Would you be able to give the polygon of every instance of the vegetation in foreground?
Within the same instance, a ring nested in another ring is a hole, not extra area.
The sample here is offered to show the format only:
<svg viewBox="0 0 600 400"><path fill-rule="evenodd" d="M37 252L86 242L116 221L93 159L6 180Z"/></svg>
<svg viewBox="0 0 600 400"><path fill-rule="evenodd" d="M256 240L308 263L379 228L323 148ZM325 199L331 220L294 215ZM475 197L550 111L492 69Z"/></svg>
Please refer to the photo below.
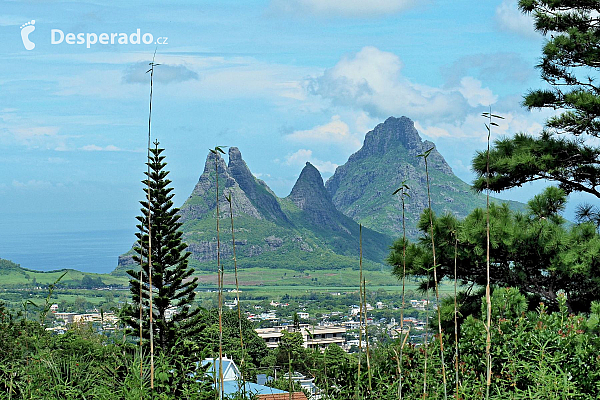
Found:
<svg viewBox="0 0 600 400"><path fill-rule="evenodd" d="M561 294L558 311L550 313L543 303L534 311L527 311L527 299L514 288L496 288L492 297L493 330L492 345L493 374L490 399L563 399L568 398L595 399L600 388L600 304L594 303L590 315L569 314ZM150 397L149 371L146 367L140 380L140 357L135 345L127 340L123 331L110 337L96 333L86 326L73 326L65 335L55 335L45 330L39 321L9 312L0 306L0 399L129 399ZM400 341L390 341L370 348L370 367L362 356L361 377L357 379L358 353L348 354L333 344L323 353L304 349L292 333L279 348L268 351L249 323L244 322L244 339L247 364L246 377L251 379L261 372L272 375L275 368L287 370L290 362L294 370L314 378L325 399L354 399L357 385L361 398L398 399ZM154 398L162 399L196 399L215 398L210 386L212 377L199 382L196 361L218 354L218 320L216 311L202 315L206 325L199 334L177 342L171 354L159 353L156 358ZM459 397L463 399L480 399L485 390L485 366L481 361L485 346L485 304L481 298L479 314L469 316L460 326L458 363ZM403 399L422 398L424 352L422 346L406 345L403 350ZM240 357L237 312L226 312L223 319L224 338L223 351L236 360ZM437 344L436 340L429 345L428 398L443 399ZM453 354L446 362L450 397L454 397L455 377ZM287 381L279 381L274 384L287 391ZM452 349L453 337L446 335L447 347ZM373 377L370 389L367 377L368 372ZM149 357L145 352L143 362L147 365ZM179 352L179 348L186 350L185 356Z"/></svg>

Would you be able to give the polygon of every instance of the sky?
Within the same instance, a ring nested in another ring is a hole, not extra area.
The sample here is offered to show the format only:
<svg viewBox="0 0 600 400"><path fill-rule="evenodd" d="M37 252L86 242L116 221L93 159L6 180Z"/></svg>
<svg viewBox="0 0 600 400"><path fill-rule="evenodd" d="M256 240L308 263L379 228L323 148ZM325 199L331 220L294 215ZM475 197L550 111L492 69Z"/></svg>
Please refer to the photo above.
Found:
<svg viewBox="0 0 600 400"><path fill-rule="evenodd" d="M520 14L513 0L464 1L418 0L286 0L129 2L85 1L0 1L0 219L0 233L59 232L133 228L142 190L148 123L149 82L148 65L156 49L153 98L152 135L164 148L178 207L189 196L202 171L209 147L237 145L252 172L281 196L287 196L306 161L313 163L326 179L361 146L365 133L390 116L411 118L423 138L433 141L460 179L472 182L470 163L476 151L486 148L486 133L481 113L490 109L506 118L492 131L492 139L520 132L539 134L549 112L529 112L520 105L526 91L544 86L536 68L545 38L534 32L531 17ZM543 187L538 185L503 193L500 197L526 201Z"/></svg>

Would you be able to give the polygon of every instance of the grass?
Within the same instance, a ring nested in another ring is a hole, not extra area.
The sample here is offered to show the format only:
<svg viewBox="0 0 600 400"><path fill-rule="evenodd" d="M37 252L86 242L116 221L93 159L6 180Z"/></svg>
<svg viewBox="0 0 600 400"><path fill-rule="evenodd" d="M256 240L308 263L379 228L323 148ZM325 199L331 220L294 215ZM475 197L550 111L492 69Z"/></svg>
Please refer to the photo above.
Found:
<svg viewBox="0 0 600 400"><path fill-rule="evenodd" d="M356 283L359 278L359 271L350 268L338 269L297 271L289 269L255 268L240 269L238 276L242 294L258 298L279 299L286 294L293 298L312 293L357 292ZM41 272L15 267L13 268L0 270L0 299L14 305L18 305L26 299L43 300L47 294L47 289L33 289L33 279L42 287L53 283L64 271ZM97 305L105 301L106 291L88 289L68 288L64 286L80 282L84 276L98 277L106 284L125 288L129 285L127 278L108 274L92 274L69 269L53 295L52 301L58 303L64 300L69 303L74 303L77 297L81 297L92 304ZM402 288L401 282L391 276L388 270L382 271L363 271L369 292L381 290L401 296ZM217 289L217 273L200 272L195 274L200 280L197 299L201 300L214 294L204 292L208 289ZM452 281L442 281L439 288L442 297L452 295L454 289ZM235 289L235 277L233 272L224 274L224 289ZM407 280L405 291L417 293L418 287L417 278ZM115 300L124 300L123 295L128 295L129 291L113 291ZM233 294L227 292L226 299L233 300Z"/></svg>
<svg viewBox="0 0 600 400"><path fill-rule="evenodd" d="M242 291L255 290L262 290L267 292L285 290L302 290L335 291L357 289L353 283L359 280L359 271L352 268L298 271L290 269L278 269L254 267L239 270L238 277ZM7 271L2 271L0 275L0 290L20 289L24 287L33 287L34 279L37 285L45 286L54 282L65 270L45 272L17 268ZM390 291L401 291L401 282L392 277L389 270L381 271L363 271L369 290L384 289ZM128 281L126 277L107 274L96 274L71 270L67 270L65 277L61 280L61 284L70 285L81 282L84 276L100 278L105 285L128 287ZM199 290L217 286L217 274L203 271L199 271L193 275L199 278ZM235 276L233 272L224 274L224 287L228 289L235 289ZM449 294L453 289L451 283L442 283L440 290ZM406 290L416 290L418 285L416 281L407 282Z"/></svg>
<svg viewBox="0 0 600 400"><path fill-rule="evenodd" d="M65 270L60 270L45 272L19 268L7 271L0 271L0 289L12 286L33 285L35 279L36 284L45 286L54 283L66 270L67 272L61 283L68 285L73 285L81 282L84 276L89 276L93 278L100 278L105 285L110 286L128 286L128 279L122 276L115 276L108 274L99 274L83 272L71 269Z"/></svg>

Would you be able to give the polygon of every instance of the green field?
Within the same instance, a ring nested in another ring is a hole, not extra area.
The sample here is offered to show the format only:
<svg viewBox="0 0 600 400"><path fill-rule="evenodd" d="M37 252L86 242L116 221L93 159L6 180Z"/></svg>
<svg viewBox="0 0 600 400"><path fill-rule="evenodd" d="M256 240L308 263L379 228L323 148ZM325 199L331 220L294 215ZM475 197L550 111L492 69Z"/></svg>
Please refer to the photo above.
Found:
<svg viewBox="0 0 600 400"><path fill-rule="evenodd" d="M0 269L0 300L17 307L28 299L42 304L48 294L48 285L54 283L64 274L52 296L52 302L84 305L84 300L88 308L109 303L115 305L119 302L125 302L129 300L128 282L127 277L120 275L86 273L74 270L65 270L46 272L28 270L4 260ZM298 271L290 269L253 268L239 268L238 277L239 285L244 298L265 298L277 300L284 296L299 297L312 293L336 293L357 292L360 271L349 268L339 269ZM401 282L392 276L389 269L383 268L378 271L363 271L368 291L372 292L381 290L393 294L399 294L402 290ZM198 278L198 301L209 298L213 295L206 290L217 289L217 274L199 270L194 276ZM235 289L235 277L232 267L226 266L224 280L226 289ZM103 284L97 288L84 288L81 284L85 276ZM417 292L418 282L414 277L406 280L405 291L410 292ZM442 296L453 292L453 284L442 282L440 292ZM98 290L107 286L111 286L119 290ZM229 293L225 296L233 298L233 294Z"/></svg>

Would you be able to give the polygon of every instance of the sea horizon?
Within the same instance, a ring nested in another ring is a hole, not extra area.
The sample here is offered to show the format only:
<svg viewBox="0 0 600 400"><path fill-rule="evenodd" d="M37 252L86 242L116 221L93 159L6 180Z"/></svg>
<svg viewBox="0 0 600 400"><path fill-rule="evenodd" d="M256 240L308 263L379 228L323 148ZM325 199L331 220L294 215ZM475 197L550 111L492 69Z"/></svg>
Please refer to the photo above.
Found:
<svg viewBox="0 0 600 400"><path fill-rule="evenodd" d="M117 267L118 257L129 250L135 241L135 219L123 212L105 214L100 223L91 225L89 221L98 221L97 217L82 212L62 213L59 226L48 222L57 218L57 213L32 212L16 214L0 214L0 258L7 259L27 269L42 271L48 271L62 269L75 269L83 272L110 273Z"/></svg>

